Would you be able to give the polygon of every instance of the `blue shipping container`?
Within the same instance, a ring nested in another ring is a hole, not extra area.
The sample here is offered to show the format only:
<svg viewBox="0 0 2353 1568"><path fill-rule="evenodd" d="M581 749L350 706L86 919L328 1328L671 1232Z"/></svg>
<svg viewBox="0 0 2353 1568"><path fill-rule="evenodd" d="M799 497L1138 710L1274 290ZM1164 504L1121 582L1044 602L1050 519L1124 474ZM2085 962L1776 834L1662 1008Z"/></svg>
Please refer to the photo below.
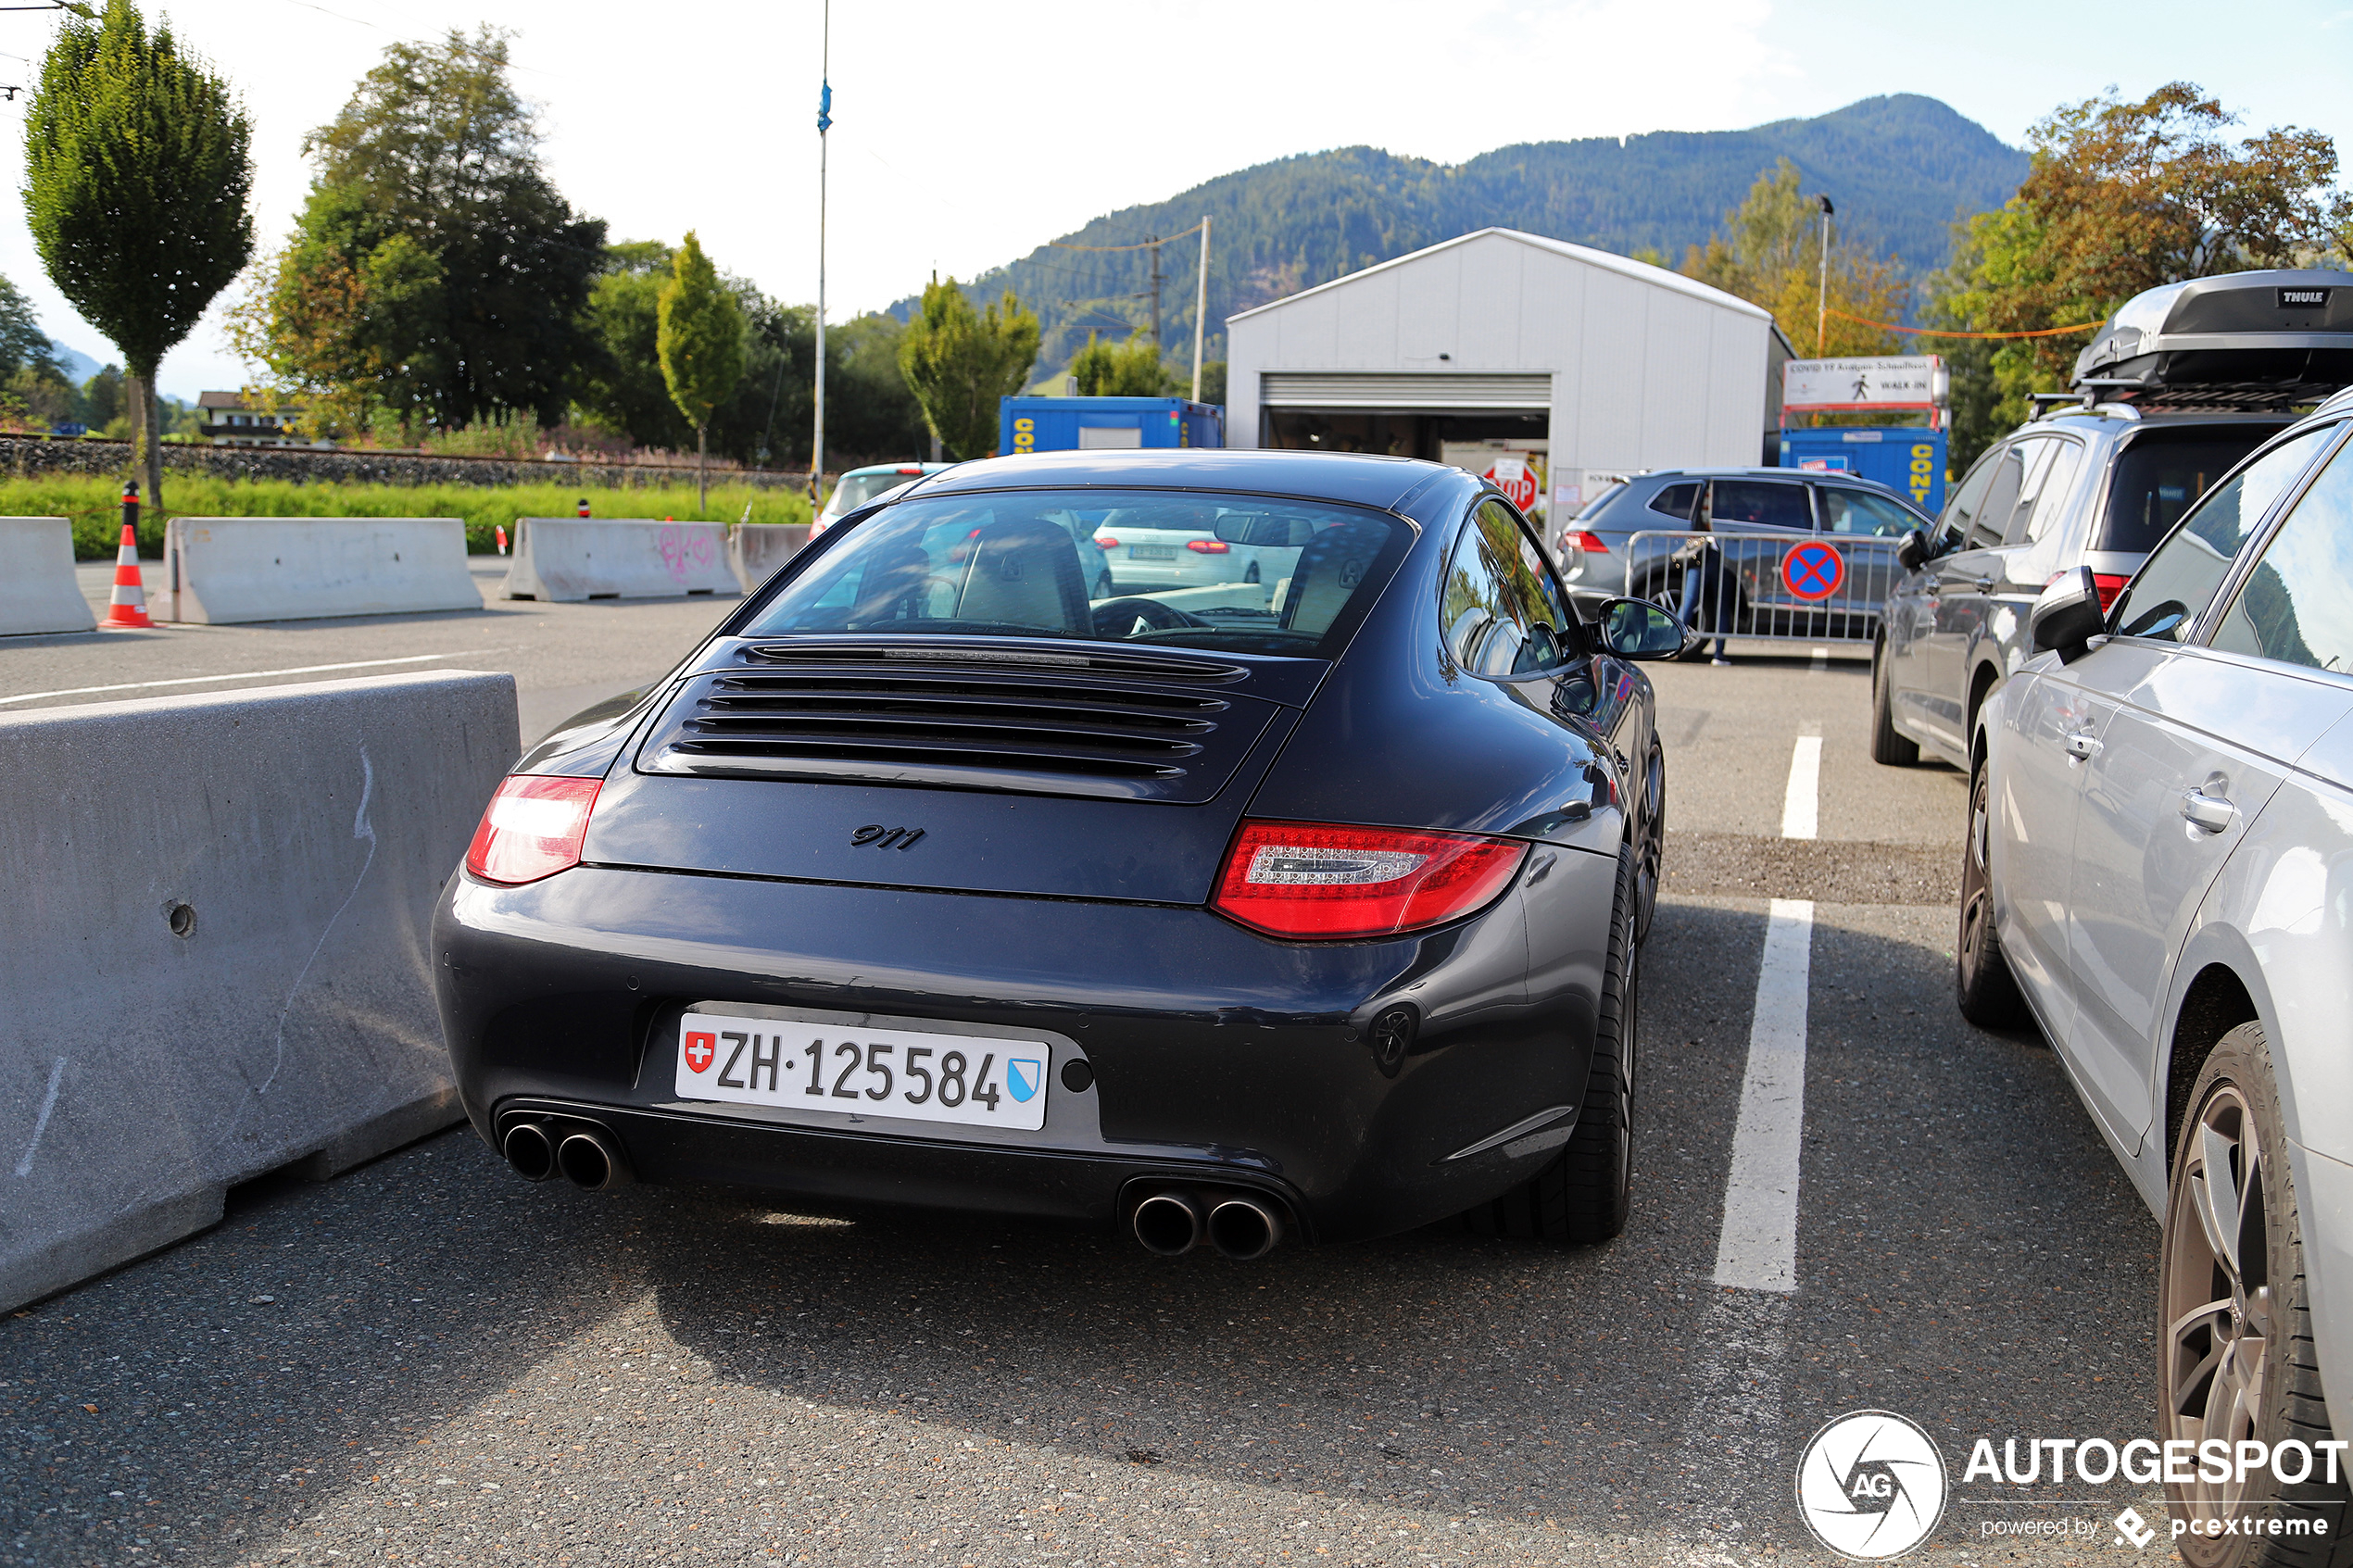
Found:
<svg viewBox="0 0 2353 1568"><path fill-rule="evenodd" d="M1089 449L1223 447L1223 408L1170 397L1005 397L1000 399L1000 455Z"/></svg>
<svg viewBox="0 0 2353 1568"><path fill-rule="evenodd" d="M1783 429L1780 433L1779 467L1847 471L1881 483L1906 495L1932 516L1941 511L1944 497L1948 431L1940 427Z"/></svg>

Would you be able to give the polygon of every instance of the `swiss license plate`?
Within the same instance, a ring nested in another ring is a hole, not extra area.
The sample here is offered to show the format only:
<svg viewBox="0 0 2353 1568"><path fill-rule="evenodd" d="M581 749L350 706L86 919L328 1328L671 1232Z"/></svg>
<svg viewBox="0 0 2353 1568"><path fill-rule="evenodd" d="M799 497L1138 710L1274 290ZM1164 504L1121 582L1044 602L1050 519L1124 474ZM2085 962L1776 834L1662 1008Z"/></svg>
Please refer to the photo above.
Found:
<svg viewBox="0 0 2353 1568"><path fill-rule="evenodd" d="M1034 1130L1043 1127L1052 1052L1049 1042L880 1028L862 1028L691 1011L683 1016L673 1077L679 1098L837 1111L865 1116Z"/></svg>
<svg viewBox="0 0 2353 1568"><path fill-rule="evenodd" d="M1129 558L1140 560L1174 560L1177 555L1175 546L1132 546L1128 549Z"/></svg>

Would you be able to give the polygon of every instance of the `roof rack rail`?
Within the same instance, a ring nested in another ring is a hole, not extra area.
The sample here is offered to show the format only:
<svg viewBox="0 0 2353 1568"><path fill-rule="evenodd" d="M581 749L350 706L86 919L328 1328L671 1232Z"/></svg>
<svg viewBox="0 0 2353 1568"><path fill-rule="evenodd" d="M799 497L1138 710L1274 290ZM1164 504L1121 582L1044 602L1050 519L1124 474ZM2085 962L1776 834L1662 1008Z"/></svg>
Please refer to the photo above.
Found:
<svg viewBox="0 0 2353 1568"><path fill-rule="evenodd" d="M2088 378L2082 383L2088 404L2094 393L2147 411L2281 413L2318 404L2340 390L2345 383L2334 380L2280 382L2229 382L2194 383L2167 387L2101 378Z"/></svg>

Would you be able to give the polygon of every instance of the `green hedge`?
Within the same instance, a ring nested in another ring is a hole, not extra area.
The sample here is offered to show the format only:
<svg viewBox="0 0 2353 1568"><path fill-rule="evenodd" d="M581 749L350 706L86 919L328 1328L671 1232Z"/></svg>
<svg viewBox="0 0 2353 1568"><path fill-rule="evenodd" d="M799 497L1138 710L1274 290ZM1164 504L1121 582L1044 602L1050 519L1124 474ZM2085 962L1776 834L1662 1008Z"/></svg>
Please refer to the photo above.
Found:
<svg viewBox="0 0 2353 1568"><path fill-rule="evenodd" d="M585 495L595 515L733 522L743 520L747 502L754 523L801 523L811 519L806 498L794 492L742 486L713 486L709 511L697 513L693 483L637 487L529 485L497 487L449 485L401 486L228 480L169 474L164 485L170 510L163 517L143 507L138 529L143 556L159 559L166 516L274 517L459 517L466 522L469 551L487 554L495 549L494 528L525 516L572 516ZM105 477L0 478L0 516L63 516L71 520L78 559L111 559L118 548L120 526L120 484Z"/></svg>

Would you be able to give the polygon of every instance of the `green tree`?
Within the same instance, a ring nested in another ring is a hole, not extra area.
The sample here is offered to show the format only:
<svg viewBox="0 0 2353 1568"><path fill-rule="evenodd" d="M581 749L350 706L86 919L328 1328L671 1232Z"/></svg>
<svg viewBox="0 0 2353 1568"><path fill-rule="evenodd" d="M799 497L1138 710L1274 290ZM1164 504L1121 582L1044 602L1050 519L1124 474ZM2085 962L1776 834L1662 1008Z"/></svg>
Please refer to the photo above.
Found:
<svg viewBox="0 0 2353 1568"><path fill-rule="evenodd" d="M55 346L41 330L23 294L5 277L0 277L0 377L11 376L19 370L43 368L57 369Z"/></svg>
<svg viewBox="0 0 2353 1568"><path fill-rule="evenodd" d="M1080 396L1159 396L1170 394L1172 380L1164 370L1150 339L1140 333L1131 336L1126 344L1116 346L1101 342L1090 332L1088 344L1071 361L1066 373L1076 380Z"/></svg>
<svg viewBox="0 0 2353 1568"><path fill-rule="evenodd" d="M604 223L576 216L540 167L535 114L509 82L508 35L485 26L471 37L453 31L437 44L393 44L333 122L304 139L318 169L296 231L252 310L239 343L290 393L361 426L382 407L402 422L462 427L514 411L551 425L562 420L592 346L580 322L592 279L602 264Z"/></svg>
<svg viewBox="0 0 2353 1568"><path fill-rule="evenodd" d="M1766 307L1802 354L1828 358L1885 354L1896 350L1896 334L1847 318L1861 317L1872 321L1898 320L1906 307L1907 290L1894 261L1870 256L1851 243L1843 244L1833 220L1827 295L1823 290L1821 219L1815 199L1803 192L1800 170L1785 157L1757 177L1743 205L1724 214L1722 230L1704 245L1692 248L1681 270L1687 275Z"/></svg>
<svg viewBox="0 0 2353 1568"><path fill-rule="evenodd" d="M2334 188L2339 159L2333 141L2321 132L2281 127L2241 139L2224 133L2239 118L2193 84L2176 82L2134 103L2109 94L2060 107L2030 132L2031 172L2013 199L1962 224L1944 296L1949 321L1979 332L2020 332L2099 321L2143 290L2203 275L2345 257L2353 223L2353 196ZM2029 414L2031 392L2062 390L2087 333L2005 341L1989 354L1994 427L2015 424Z"/></svg>
<svg viewBox="0 0 2353 1568"><path fill-rule="evenodd" d="M900 346L900 370L930 428L952 456L962 460L984 456L995 447L1000 420L1000 398L1019 393L1036 358L1040 338L1039 322L1011 291L977 313L952 277L927 284L915 318L907 327Z"/></svg>
<svg viewBox="0 0 2353 1568"><path fill-rule="evenodd" d="M120 367L109 362L82 383L75 412L77 420L94 432L107 434L120 419L127 428L127 398L124 378Z"/></svg>
<svg viewBox="0 0 2353 1568"><path fill-rule="evenodd" d="M151 506L163 504L154 380L162 356L182 340L251 256L254 234L247 207L252 179L249 121L225 82L180 48L167 26L149 33L132 0L111 0L96 22L66 17L44 60L26 116L27 172L21 193L37 249L51 279L75 308L117 345L132 380L136 450Z"/></svg>
<svg viewBox="0 0 2353 1568"><path fill-rule="evenodd" d="M745 368L745 321L742 307L700 247L696 233L690 231L675 257L672 279L661 290L658 303L658 354L664 382L673 402L697 433L698 510L707 503L708 432L714 411L738 388Z"/></svg>

